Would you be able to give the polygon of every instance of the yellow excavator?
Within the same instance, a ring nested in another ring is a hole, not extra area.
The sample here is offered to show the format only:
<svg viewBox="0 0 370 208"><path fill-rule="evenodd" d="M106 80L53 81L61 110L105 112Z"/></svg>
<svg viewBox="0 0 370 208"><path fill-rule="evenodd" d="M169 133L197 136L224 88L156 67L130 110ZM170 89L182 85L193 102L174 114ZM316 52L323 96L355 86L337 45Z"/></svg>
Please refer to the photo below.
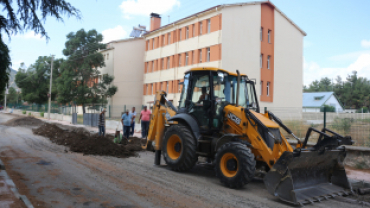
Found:
<svg viewBox="0 0 370 208"><path fill-rule="evenodd" d="M348 195L352 193L352 189L347 177L343 163L346 154L345 145L352 145L352 140L350 136L345 137L335 132L325 128L320 131L314 128L309 128L303 141L296 137L291 130L282 123L273 113L268 111L261 113L255 90L255 83L243 74L230 72L219 68L205 67L201 68L193 68L185 73L178 108L166 99L167 94L163 91L156 91L146 144L143 149L151 150L155 152L154 164L159 165L162 154L167 166L176 171L186 171L192 168L197 162L199 157L204 157L213 164L217 176L224 185L231 188L240 188L246 185L255 177L262 177L268 192L287 202L299 205L323 200L340 195ZM282 129L299 142L294 149L281 132ZM306 146L312 132L316 132L319 136L316 144L312 147Z"/></svg>

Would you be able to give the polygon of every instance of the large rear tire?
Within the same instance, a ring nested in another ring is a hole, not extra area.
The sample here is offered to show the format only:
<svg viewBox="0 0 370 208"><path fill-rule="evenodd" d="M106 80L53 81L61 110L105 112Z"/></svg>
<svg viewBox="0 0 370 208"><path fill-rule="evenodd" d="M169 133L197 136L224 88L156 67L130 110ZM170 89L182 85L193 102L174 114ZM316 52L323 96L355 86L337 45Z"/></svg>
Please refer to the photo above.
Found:
<svg viewBox="0 0 370 208"><path fill-rule="evenodd" d="M176 171L186 171L191 169L196 163L198 159L196 152L196 140L193 135L191 131L187 126L180 124L176 125L171 125L167 131L166 131L162 146L162 150L165 162L172 169Z"/></svg>
<svg viewBox="0 0 370 208"><path fill-rule="evenodd" d="M249 148L244 145L240 143L234 142L223 144L220 148L219 148L215 156L215 169L216 175L224 185L230 188L241 188L251 181L254 176L256 167L256 163L254 155Z"/></svg>

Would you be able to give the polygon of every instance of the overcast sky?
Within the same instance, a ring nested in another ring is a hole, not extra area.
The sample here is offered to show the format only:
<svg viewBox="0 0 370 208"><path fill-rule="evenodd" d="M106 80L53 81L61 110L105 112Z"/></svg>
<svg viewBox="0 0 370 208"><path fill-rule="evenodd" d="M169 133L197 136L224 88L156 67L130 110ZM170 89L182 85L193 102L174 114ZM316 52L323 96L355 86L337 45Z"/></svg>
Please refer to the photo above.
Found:
<svg viewBox="0 0 370 208"><path fill-rule="evenodd" d="M304 84L308 84L314 80L324 77L334 78L339 75L344 78L354 70L357 70L359 75L370 79L370 0L355 0L351 1L345 0L271 0L275 5L308 34L304 39ZM105 42L117 39L127 38L133 27L139 24L146 25L149 29L149 15L152 11L162 15L162 25L166 24L216 5L223 4L249 1L229 0L110 0L68 1L80 10L82 15L82 21L74 18L64 18L64 22L59 22L54 19L50 18L45 22L45 27L50 38L49 42L30 31L13 37L9 43L14 70L18 69L21 62L25 62L26 66L32 64L40 56L55 54L57 59L63 57L62 51L66 40L66 35L70 32L75 32L82 28L86 30L95 29L103 34Z"/></svg>

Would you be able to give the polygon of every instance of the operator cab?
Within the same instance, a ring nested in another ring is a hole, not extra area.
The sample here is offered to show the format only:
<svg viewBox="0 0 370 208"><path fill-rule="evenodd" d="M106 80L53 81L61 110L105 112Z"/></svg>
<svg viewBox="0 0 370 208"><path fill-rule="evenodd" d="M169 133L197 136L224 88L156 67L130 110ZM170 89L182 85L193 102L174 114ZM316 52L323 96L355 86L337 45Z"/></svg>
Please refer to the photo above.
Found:
<svg viewBox="0 0 370 208"><path fill-rule="evenodd" d="M179 103L179 113L187 113L193 116L197 120L201 133L211 133L218 130L222 127L223 110L226 105L236 105L237 83L238 77L236 73L232 73L222 69L208 67L206 68L193 68L186 72L184 79L183 86ZM259 108L255 91L254 82L248 79L247 75L241 75L240 79L239 100L239 106L259 112Z"/></svg>

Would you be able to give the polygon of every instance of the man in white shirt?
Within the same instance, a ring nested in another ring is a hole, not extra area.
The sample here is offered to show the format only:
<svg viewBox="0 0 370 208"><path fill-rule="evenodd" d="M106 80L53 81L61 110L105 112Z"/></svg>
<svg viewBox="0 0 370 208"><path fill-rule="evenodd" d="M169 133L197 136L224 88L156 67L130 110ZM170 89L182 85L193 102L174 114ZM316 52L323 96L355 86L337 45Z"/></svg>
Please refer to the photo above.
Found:
<svg viewBox="0 0 370 208"><path fill-rule="evenodd" d="M132 119L131 123L131 127L130 136L133 136L134 132L135 124L135 118L136 116L135 107L133 107L131 112L130 113Z"/></svg>

